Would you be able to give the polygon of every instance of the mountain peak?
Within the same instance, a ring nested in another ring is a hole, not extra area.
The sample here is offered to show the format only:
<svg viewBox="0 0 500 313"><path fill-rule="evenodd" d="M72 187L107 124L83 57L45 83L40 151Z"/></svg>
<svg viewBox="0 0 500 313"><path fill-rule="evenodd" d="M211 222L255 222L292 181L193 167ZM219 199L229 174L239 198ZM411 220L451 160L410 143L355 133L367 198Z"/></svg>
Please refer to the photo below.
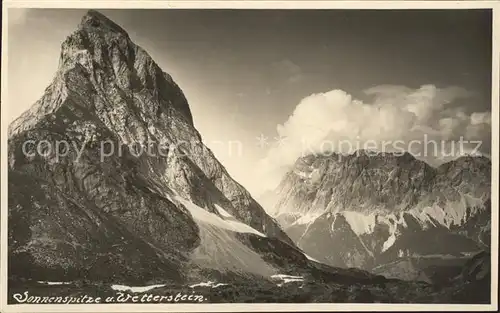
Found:
<svg viewBox="0 0 500 313"><path fill-rule="evenodd" d="M136 46L132 41L127 33L123 28L101 13L95 10L89 10L82 18L80 23L74 32L69 35L62 44L61 49L61 64L64 69L72 67L74 63L83 63L82 55L84 55L84 59L92 59L104 67L109 67L110 63L125 62L132 62L136 52L134 51ZM117 51L118 48L120 57L114 59L112 53ZM91 72L95 70L89 67L90 63L86 62L89 64L84 64L88 71Z"/></svg>
<svg viewBox="0 0 500 313"><path fill-rule="evenodd" d="M103 14L95 10L91 9L84 15L79 26L80 29L101 29L101 30L115 33L119 33L124 35L128 37L127 32L121 27Z"/></svg>
<svg viewBox="0 0 500 313"><path fill-rule="evenodd" d="M90 10L82 17L80 25L61 44L59 66L53 80L40 99L9 126L9 136L13 136L21 131L33 128L63 107L75 110L75 103L93 112L114 131L119 134L123 142L143 141L154 136L148 133L155 122L166 123L174 118L179 123L185 123L189 126L187 132L197 132L192 129L193 119L188 102L183 92L170 75L162 70L145 49L134 43L123 28L98 11ZM118 106L121 113L108 115L108 109L118 110ZM111 122L116 119L116 123ZM137 132L138 127L141 131Z"/></svg>

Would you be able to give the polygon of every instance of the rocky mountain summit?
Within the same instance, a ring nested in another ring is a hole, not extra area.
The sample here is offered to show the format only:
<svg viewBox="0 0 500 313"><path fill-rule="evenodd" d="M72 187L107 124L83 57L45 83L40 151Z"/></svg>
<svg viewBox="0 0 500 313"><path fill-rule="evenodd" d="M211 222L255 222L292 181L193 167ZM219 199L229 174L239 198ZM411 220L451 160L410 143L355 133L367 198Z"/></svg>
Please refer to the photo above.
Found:
<svg viewBox="0 0 500 313"><path fill-rule="evenodd" d="M362 150L350 155L333 154L327 155L311 155L299 159L292 170L286 175L274 193L267 195L264 201L292 239L310 256L320 261L334 266L363 268L370 270L378 266L406 257L444 256L470 254L489 247L491 211L490 197L491 161L485 157L464 156L435 168L409 154L375 153Z"/></svg>
<svg viewBox="0 0 500 313"><path fill-rule="evenodd" d="M83 18L76 30L62 43L59 66L54 78L39 101L9 126L8 153L8 257L9 295L29 289L41 295L80 294L112 294L123 284L144 286L154 284L157 293L182 291L191 293L194 287L203 289L208 300L214 302L441 302L445 301L478 302L477 298L454 298L453 291L465 285L446 286L438 290L424 282L406 282L387 278L361 270L336 268L321 263L306 255L240 184L236 182L203 143L185 96L172 77L161 69L144 49L134 44L125 30L98 12L91 10ZM471 227L469 231L474 236L481 236Z"/></svg>
<svg viewBox="0 0 500 313"><path fill-rule="evenodd" d="M152 279L159 276L179 279L189 271L180 269L187 266L206 267L218 271L231 270L260 274L274 271L254 252L227 230L233 223L239 233L238 223L247 225L248 230L267 238L275 238L293 247L291 240L241 185L234 181L202 141L194 125L192 115L186 98L171 76L161 70L145 50L134 44L122 28L98 12L90 11L83 18L77 29L62 44L59 67L53 81L37 103L9 126L9 209L11 273L18 275L36 275L43 279L58 277L89 277L114 279L120 277L135 280ZM247 260L253 260L262 267L247 264ZM25 273L28 262L34 273ZM216 251L210 245L221 240ZM214 230L213 223L224 224ZM228 222L225 214L231 216L232 222Z"/></svg>

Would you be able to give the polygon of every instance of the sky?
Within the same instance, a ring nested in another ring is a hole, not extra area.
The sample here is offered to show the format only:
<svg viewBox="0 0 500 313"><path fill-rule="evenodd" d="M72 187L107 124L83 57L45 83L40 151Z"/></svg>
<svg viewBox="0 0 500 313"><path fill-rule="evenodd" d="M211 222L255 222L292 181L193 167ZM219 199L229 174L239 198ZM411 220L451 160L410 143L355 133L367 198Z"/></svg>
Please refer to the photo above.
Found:
<svg viewBox="0 0 500 313"><path fill-rule="evenodd" d="M484 141L482 149L488 153L491 131L491 12L486 10L168 10L98 10L126 29L134 42L146 49L163 70L171 75L184 92L189 102L195 123L204 140L232 176L256 195L273 188L299 156L312 152L336 151L347 152L333 144L343 140L353 143L400 141L420 140L425 135L432 139L452 142L463 136L467 139ZM8 50L8 115L11 121L38 100L50 82L57 68L61 43L77 26L86 11L75 9L9 9ZM445 156L421 157L436 166L447 160Z"/></svg>

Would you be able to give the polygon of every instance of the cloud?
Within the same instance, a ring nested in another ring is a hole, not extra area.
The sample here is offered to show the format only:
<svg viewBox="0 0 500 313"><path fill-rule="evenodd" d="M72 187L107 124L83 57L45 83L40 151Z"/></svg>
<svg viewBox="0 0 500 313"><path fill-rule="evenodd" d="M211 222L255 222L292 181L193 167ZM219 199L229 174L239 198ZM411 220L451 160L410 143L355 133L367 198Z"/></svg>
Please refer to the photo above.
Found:
<svg viewBox="0 0 500 313"><path fill-rule="evenodd" d="M431 164L436 165L455 157L459 154L470 153L476 145L467 141L486 141L482 151L488 150L491 136L491 112L479 112L467 113L471 107L474 94L460 87L437 88L433 85L424 85L417 89L413 89L403 86L384 85L371 88L364 91L371 99L368 104L356 99L342 90L334 90L309 96L303 99L284 123L276 126L278 135L287 138L285 145L277 146L270 149L266 157L260 161L258 174L271 186L276 185L284 173L299 157L314 153L324 153L328 152L349 153L362 149L401 153L407 151ZM456 143L462 141L461 149Z"/></svg>

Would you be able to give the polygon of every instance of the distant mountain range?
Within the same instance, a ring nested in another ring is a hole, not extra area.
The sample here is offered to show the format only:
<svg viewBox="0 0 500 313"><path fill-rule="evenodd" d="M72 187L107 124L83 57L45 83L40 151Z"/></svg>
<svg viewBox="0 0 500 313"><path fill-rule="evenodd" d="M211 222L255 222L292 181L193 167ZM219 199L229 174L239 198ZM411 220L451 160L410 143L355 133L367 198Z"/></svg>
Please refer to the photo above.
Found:
<svg viewBox="0 0 500 313"><path fill-rule="evenodd" d="M464 156L435 168L409 154L377 153L361 150L349 155L312 155L300 158L285 176L277 189L264 195L261 200L297 245L313 258L330 265L344 267L357 267L403 278L408 274L388 273L381 271L388 263L415 258L461 258L490 247L491 205L490 201L491 185L491 160L485 157ZM410 276L428 280L416 268Z"/></svg>

